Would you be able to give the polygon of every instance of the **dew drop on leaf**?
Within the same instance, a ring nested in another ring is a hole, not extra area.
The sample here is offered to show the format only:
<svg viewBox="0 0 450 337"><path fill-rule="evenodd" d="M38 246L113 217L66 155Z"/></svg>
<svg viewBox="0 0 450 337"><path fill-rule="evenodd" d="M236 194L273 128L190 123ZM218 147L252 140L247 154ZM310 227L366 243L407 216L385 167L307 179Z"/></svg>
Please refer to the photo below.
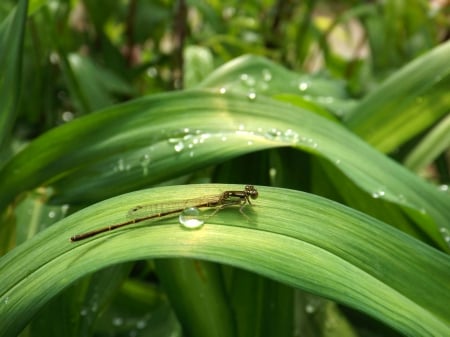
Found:
<svg viewBox="0 0 450 337"><path fill-rule="evenodd" d="M204 221L200 213L200 210L196 207L190 207L185 209L184 209L179 216L179 222L184 228L191 229L196 229L201 227L204 223Z"/></svg>

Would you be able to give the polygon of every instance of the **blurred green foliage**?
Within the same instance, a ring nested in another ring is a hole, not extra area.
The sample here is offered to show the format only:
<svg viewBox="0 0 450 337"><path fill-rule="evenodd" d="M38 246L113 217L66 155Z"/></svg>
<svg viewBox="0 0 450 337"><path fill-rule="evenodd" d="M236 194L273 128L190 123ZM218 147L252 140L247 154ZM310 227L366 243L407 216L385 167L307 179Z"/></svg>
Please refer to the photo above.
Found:
<svg viewBox="0 0 450 337"><path fill-rule="evenodd" d="M396 228L415 238L413 244L398 233L399 247L417 247L416 255L442 262L441 274L427 284L430 294L440 294L449 262L450 244L449 212L450 76L450 9L446 1L404 0L368 1L304 1L100 0L3 0L0 6L0 245L5 266L12 260L36 268L31 250L35 234L49 227L68 215L104 199L147 187L204 182L247 183L301 190L347 205L358 220L361 212L385 222L387 237ZM352 301L352 293L343 301L359 311L304 291L301 282L279 283L282 268L273 264L269 278L229 266L181 258L139 261L112 266L87 276L82 272L69 279L85 276L46 303L38 290L23 302L24 322L8 321L5 335L28 324L21 336L61 335L90 336L397 336L401 333L420 335L413 316L410 323L395 323L395 316ZM405 279L405 297L437 323L422 329L432 334L449 325L443 298L428 298L420 271L427 263L417 258L416 279ZM362 267L342 252L358 247L371 248L369 234L330 253L357 269ZM389 261L380 250L357 256L367 260L368 271L383 269L379 265ZM325 270L312 292L330 297ZM383 285L372 292L382 297L390 279L373 272ZM10 287L0 294L0 310L8 310ZM51 262L58 251L50 244L41 251ZM1 283L25 281L0 272ZM254 270L251 256L242 255L244 269ZM56 270L48 278L59 284L66 282ZM399 267L394 279L410 276ZM330 223L339 223L339 211L331 215ZM297 205L293 200L285 200L286 207ZM336 231L335 235L344 241L343 232ZM103 266L92 263L89 271ZM401 266L392 255L393 266ZM329 286L338 293L338 284ZM206 147L194 151L205 141Z"/></svg>

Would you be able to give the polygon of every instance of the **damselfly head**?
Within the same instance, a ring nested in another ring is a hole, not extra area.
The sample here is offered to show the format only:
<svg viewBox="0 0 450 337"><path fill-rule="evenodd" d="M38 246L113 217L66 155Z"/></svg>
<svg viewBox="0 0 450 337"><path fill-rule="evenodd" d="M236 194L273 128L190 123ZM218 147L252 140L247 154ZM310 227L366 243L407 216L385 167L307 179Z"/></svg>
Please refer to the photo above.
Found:
<svg viewBox="0 0 450 337"><path fill-rule="evenodd" d="M252 185L246 185L245 188L245 193L252 199L256 199L258 196L258 192L254 186Z"/></svg>

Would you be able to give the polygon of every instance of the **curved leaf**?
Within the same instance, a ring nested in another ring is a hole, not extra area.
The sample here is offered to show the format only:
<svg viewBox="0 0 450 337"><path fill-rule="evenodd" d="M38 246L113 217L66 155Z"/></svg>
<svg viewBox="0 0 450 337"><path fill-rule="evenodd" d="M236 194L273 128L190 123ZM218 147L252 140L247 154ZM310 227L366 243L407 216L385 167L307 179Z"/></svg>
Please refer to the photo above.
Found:
<svg viewBox="0 0 450 337"><path fill-rule="evenodd" d="M156 95L111 108L52 130L33 142L6 165L0 173L0 184L4 192L0 194L0 203L3 207L22 191L44 184L52 184L59 194L59 201L69 203L95 201L191 172L193 169L220 162L232 157L266 148L289 146L307 151L326 158L361 188L374 197L398 204L413 218L430 237L444 249L448 247L441 234L440 228L449 228L450 208L450 198L387 157L372 148L338 124L294 106L263 97L250 100L240 95L231 94L223 95L206 91L185 91L185 92Z"/></svg>
<svg viewBox="0 0 450 337"><path fill-rule="evenodd" d="M81 276L109 265L130 260L179 256L201 258L241 267L349 305L376 317L408 335L443 336L448 331L450 314L447 284L450 274L450 258L412 238L366 215L325 199L295 191L275 188L259 187L260 197L252 208L244 209L251 221L246 220L237 209L228 208L207 219L207 223L199 230L187 230L177 226L174 218L131 226L76 243L70 243L68 239L73 234L123 221L126 210L146 200L172 201L178 197L219 193L224 190L242 188L228 185L192 185L160 188L132 193L105 201L87 208L70 216L21 245L0 260L2 279L0 283L0 314L2 321L0 336L15 336L43 304Z"/></svg>
<svg viewBox="0 0 450 337"><path fill-rule="evenodd" d="M450 64L447 59L450 54L450 42L446 42L411 62L391 76L356 105L347 117L346 122L349 128L375 147L384 152L390 152L407 141L413 136L424 130L448 113L448 108L450 104L450 95L448 89L450 81Z"/></svg>

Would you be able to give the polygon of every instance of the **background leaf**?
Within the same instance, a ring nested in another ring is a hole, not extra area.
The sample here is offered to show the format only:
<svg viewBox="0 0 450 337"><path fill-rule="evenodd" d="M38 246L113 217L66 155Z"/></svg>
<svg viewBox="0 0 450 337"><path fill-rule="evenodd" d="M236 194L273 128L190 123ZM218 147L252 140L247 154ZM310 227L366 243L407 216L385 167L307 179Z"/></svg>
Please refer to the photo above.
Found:
<svg viewBox="0 0 450 337"><path fill-rule="evenodd" d="M22 47L25 29L24 25L26 18L26 11L28 2L25 0L21 0L16 7L0 25L0 58L0 67L3 71L0 71L0 102L2 102L0 109L0 149L10 142L9 138L12 130L12 126L16 118L17 113L16 109L17 102L19 98L20 78L19 74L21 69L22 56ZM4 156L2 152L0 158Z"/></svg>

